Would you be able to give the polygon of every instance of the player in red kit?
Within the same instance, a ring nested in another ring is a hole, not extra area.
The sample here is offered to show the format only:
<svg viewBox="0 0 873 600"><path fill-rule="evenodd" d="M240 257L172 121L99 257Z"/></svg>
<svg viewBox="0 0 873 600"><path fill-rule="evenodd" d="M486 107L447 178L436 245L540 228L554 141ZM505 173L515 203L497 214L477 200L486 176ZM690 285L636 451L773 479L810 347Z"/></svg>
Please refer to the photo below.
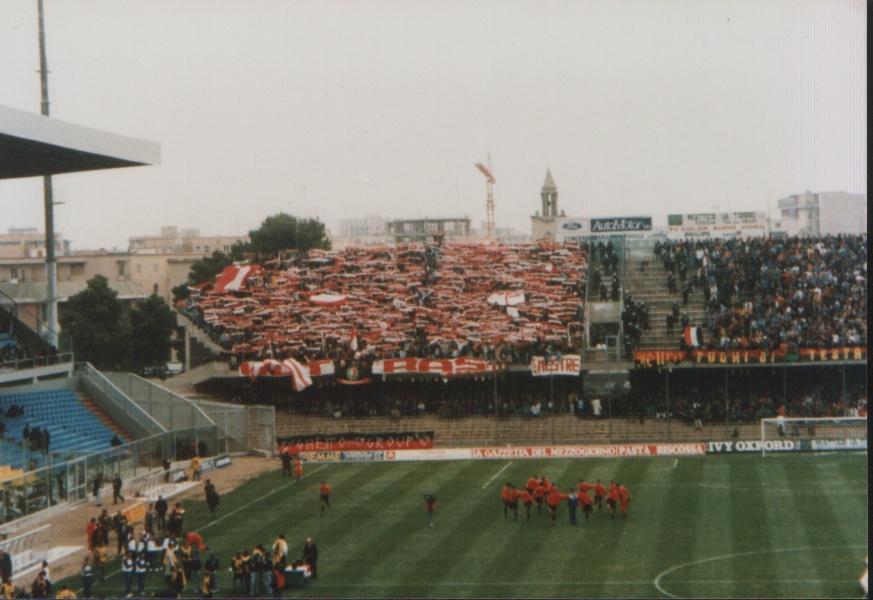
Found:
<svg viewBox="0 0 873 600"><path fill-rule="evenodd" d="M607 502L610 512L610 518L614 520L616 506L618 502L619 498L619 493L617 485L614 481L610 481L607 498Z"/></svg>
<svg viewBox="0 0 873 600"><path fill-rule="evenodd" d="M603 500L607 493L606 489L598 479L595 484L595 489L594 487L595 494L594 501L600 511L601 508L602 510Z"/></svg>
<svg viewBox="0 0 873 600"><path fill-rule="evenodd" d="M501 491L501 500L503 504L503 511L505 520L509 515L509 511L511 507L512 493L512 486L508 481L503 487Z"/></svg>
<svg viewBox="0 0 873 600"><path fill-rule="evenodd" d="M525 506L526 512L526 517L528 521L530 518L531 510L531 506L533 502L533 496L531 492L526 489L520 493L520 497Z"/></svg>
<svg viewBox="0 0 873 600"><path fill-rule="evenodd" d="M578 494L588 494L589 490L594 489L595 485L588 482L581 478L578 487Z"/></svg>
<svg viewBox="0 0 873 600"><path fill-rule="evenodd" d="M510 502L510 509L512 510L514 521L517 521L518 513L518 503L520 498L522 494L521 490L516 489L514 485L511 485Z"/></svg>
<svg viewBox="0 0 873 600"><path fill-rule="evenodd" d="M591 497L587 491L583 493L580 490L579 498L583 512L585 516L586 521L590 521L590 515L593 509L593 501Z"/></svg>
<svg viewBox="0 0 873 600"><path fill-rule="evenodd" d="M550 491L547 498L547 503L550 515L553 522L556 521L556 514L558 506L562 500L568 499L568 494L561 493L556 486L553 486Z"/></svg>
<svg viewBox="0 0 873 600"><path fill-rule="evenodd" d="M532 495L534 500L537 504L537 513L541 514L542 505L548 493L548 491L545 486L541 482L535 489Z"/></svg>
<svg viewBox="0 0 873 600"><path fill-rule="evenodd" d="M525 489L532 494L536 488L539 484L539 480L537 476L533 476L528 479L526 484Z"/></svg>
<svg viewBox="0 0 873 600"><path fill-rule="evenodd" d="M330 508L330 500L331 486L324 481L322 481L319 487L321 506L321 512L323 516L326 508Z"/></svg>
<svg viewBox="0 0 873 600"><path fill-rule="evenodd" d="M620 508L623 518L626 518L627 514L628 507L631 497L631 496L627 488L623 485L618 484L618 492Z"/></svg>
<svg viewBox="0 0 873 600"><path fill-rule="evenodd" d="M303 471L302 460L297 456L294 460L294 473L295 481L298 482L303 475Z"/></svg>

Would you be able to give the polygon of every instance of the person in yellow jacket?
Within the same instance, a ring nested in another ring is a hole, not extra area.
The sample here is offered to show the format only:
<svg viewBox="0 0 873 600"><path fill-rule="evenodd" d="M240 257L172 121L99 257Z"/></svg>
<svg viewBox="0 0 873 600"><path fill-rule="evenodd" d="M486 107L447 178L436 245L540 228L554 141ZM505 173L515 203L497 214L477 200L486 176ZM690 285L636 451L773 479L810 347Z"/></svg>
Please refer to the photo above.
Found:
<svg viewBox="0 0 873 600"><path fill-rule="evenodd" d="M70 589L65 585L60 587L60 589L55 596L55 598L60 600L75 599L77 598L76 594Z"/></svg>
<svg viewBox="0 0 873 600"><path fill-rule="evenodd" d="M192 459L191 463L192 475L192 481L199 481L201 475L202 463L200 457L196 454Z"/></svg>
<svg viewBox="0 0 873 600"><path fill-rule="evenodd" d="M92 558L94 569L97 573L99 577L99 581L103 581L105 578L105 570L108 560L108 556L104 544L99 544L93 551L93 556Z"/></svg>
<svg viewBox="0 0 873 600"><path fill-rule="evenodd" d="M2 598L9 600L15 598L15 594L16 590L10 579L6 578L0 585L0 594L2 594Z"/></svg>
<svg viewBox="0 0 873 600"><path fill-rule="evenodd" d="M202 598L213 598L217 587L216 585L215 574L211 570L207 570L202 578L201 587Z"/></svg>

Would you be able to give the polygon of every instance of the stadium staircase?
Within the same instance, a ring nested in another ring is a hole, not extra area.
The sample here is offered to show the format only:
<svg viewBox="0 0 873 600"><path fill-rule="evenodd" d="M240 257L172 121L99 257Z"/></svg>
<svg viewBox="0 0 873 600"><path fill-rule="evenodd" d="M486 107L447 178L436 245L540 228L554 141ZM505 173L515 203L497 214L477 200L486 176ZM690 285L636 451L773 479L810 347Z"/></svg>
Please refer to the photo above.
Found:
<svg viewBox="0 0 873 600"><path fill-rule="evenodd" d="M108 429L120 438L122 442L127 442L132 441L135 437L126 431L120 425L110 418L108 414L91 399L87 396L81 393L76 393L77 400L88 410Z"/></svg>
<svg viewBox="0 0 873 600"><path fill-rule="evenodd" d="M327 435L354 432L380 434L433 431L436 446L445 447L480 445L573 444L594 444L644 442L686 442L719 441L735 439L760 439L760 426L756 424L706 424L699 430L690 425L675 421L668 423L650 418L641 424L638 420L616 419L588 419L566 414L526 418L498 419L494 417L478 416L454 419L426 416L393 418L383 417L369 417L350 419L337 419L330 417L294 414L276 411L276 429L278 438L319 434ZM732 437L736 427L738 436Z"/></svg>
<svg viewBox="0 0 873 600"><path fill-rule="evenodd" d="M620 347L615 345L621 337L620 323L623 306L621 301L599 301L599 292L589 287L586 291L586 327L590 333L586 337L588 346L583 350L582 358L583 382L583 397L589 400L596 398L603 400L607 399L613 391L629 385L629 373L634 364L622 357ZM622 295L625 287L624 281L627 261L626 239L611 238L619 258L618 271ZM608 349L592 347L595 335L590 332L596 323L611 324L615 328L612 335L607 338Z"/></svg>
<svg viewBox="0 0 873 600"><path fill-rule="evenodd" d="M639 349L678 349L678 342L682 334L680 323L675 324L672 335L667 333L666 317L670 312L674 301L679 302L680 314L687 313L694 324L701 325L705 315L705 309L702 290L698 290L689 296L689 304L683 307L681 293L671 294L667 288L667 274L662 264L654 255L655 239L642 239L628 245L625 278L625 291L631 294L635 300L644 302L649 307L649 319L651 328L642 332ZM681 283L677 275L677 290L681 291ZM641 264L645 262L645 268L641 270Z"/></svg>
<svg viewBox="0 0 873 600"><path fill-rule="evenodd" d="M225 351L222 347L210 338L209 335L187 316L181 312L176 311L177 321L177 326L186 328L189 332L190 336L206 349L218 356L224 355Z"/></svg>

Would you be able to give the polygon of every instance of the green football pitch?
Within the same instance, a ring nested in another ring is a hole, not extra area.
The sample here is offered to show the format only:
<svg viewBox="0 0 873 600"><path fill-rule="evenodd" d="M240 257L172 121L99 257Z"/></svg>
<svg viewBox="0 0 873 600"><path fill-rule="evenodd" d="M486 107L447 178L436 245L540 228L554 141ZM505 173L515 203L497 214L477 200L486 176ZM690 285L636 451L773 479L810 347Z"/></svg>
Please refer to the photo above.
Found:
<svg viewBox="0 0 873 600"><path fill-rule="evenodd" d="M867 549L867 458L865 454L727 455L701 457L306 465L306 476L297 484L272 471L223 496L217 517L210 517L203 502L187 502L186 528L199 530L221 559L220 596L233 596L228 568L232 554L260 543L268 547L279 533L286 533L292 558L299 555L305 537L313 536L320 549L319 579L303 588L285 591L284 596L387 597L862 597L858 582ZM633 494L628 518L610 520L606 509L595 511L590 522L571 527L566 506L560 508L557 523L534 511L528 522L521 511L518 522L504 518L499 493L506 480L522 486L530 475L546 475L564 489L582 479L618 480ZM118 595L122 590L121 574L114 573L94 589L96 595ZM333 487L332 504L323 517L319 511L318 485L322 478ZM433 528L427 528L423 494L432 491L438 499ZM148 593L160 590L162 576L149 574ZM75 577L66 583L78 589L80 582ZM106 572L117 571L117 559Z"/></svg>

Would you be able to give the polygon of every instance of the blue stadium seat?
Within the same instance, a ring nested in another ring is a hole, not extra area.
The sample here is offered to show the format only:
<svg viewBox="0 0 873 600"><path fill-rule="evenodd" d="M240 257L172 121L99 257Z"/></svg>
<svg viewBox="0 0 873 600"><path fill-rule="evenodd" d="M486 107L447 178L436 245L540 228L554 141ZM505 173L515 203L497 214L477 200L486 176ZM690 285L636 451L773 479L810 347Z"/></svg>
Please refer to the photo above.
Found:
<svg viewBox="0 0 873 600"><path fill-rule="evenodd" d="M24 415L16 418L3 418L6 425L6 437L20 443L25 425L29 425L31 429L37 427L50 431L50 452L66 455L88 454L111 448L110 440L116 435L79 401L75 393L69 390L50 390L25 393L12 393L0 394L0 410L5 411L14 403L24 410ZM0 462L22 469L21 449L13 443L4 442L0 447ZM38 453L29 452L29 458L37 457ZM40 466L44 461L44 457L38 456Z"/></svg>

